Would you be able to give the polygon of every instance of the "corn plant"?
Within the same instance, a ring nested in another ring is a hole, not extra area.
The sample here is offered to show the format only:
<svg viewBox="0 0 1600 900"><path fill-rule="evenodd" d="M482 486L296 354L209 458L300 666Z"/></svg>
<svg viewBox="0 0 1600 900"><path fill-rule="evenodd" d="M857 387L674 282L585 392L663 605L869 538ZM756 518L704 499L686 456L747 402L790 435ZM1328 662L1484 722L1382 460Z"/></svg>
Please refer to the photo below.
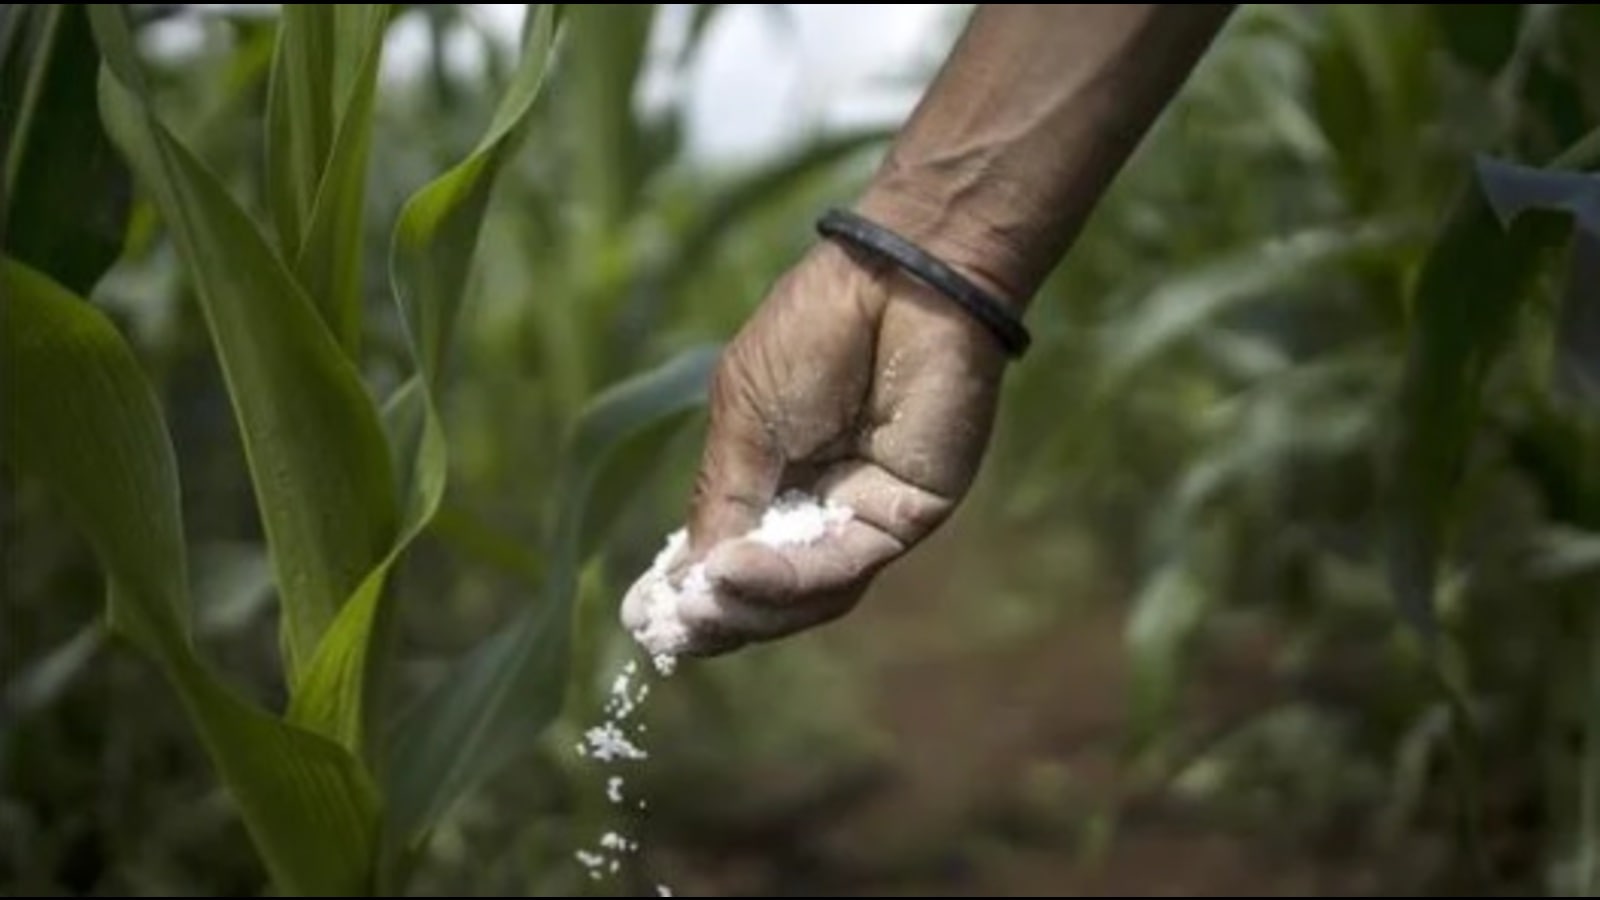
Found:
<svg viewBox="0 0 1600 900"><path fill-rule="evenodd" d="M1433 828L1436 805L1458 842L1448 884L1513 891L1537 881L1556 893L1600 891L1600 693L1596 693L1600 446L1595 403L1600 341L1596 238L1600 97L1593 92L1597 20L1587 7L1253 7L1242 14L1079 246L1057 289L1084 311L1052 328L1065 306L1036 305L1044 352L1074 368L1018 371L1018 409L1039 408L1072 371L1089 408L1042 435L1025 430L1023 483L1044 483L1019 508L1059 501L1041 466L1122 473L1120 504L1144 509L1141 582L1129 617L1131 757L1162 780L1205 771L1221 804L1263 789L1261 755L1305 768L1303 789L1332 807L1371 803L1383 828ZM1174 716L1192 682L1192 665L1243 621L1283 635L1283 687L1265 709L1194 736ZM1183 155L1216 139L1218 167L1198 176ZM1368 665L1359 699L1339 693L1340 666ZM1529 851L1495 859L1490 847L1526 827ZM1508 824L1504 809L1515 801L1538 808L1538 825ZM1518 794L1520 777L1543 789L1537 799ZM1316 828L1309 803L1285 807ZM1164 436L1142 452L1141 435Z"/></svg>
<svg viewBox="0 0 1600 900"><path fill-rule="evenodd" d="M438 407L452 336L495 181L521 146L563 29L560 6L530 7L515 71L482 137L470 154L412 195L393 225L386 278L409 344L410 376L381 398L363 375L365 191L383 40L392 14L390 5L285 6L273 52L265 118L266 213L255 216L163 118L140 59L127 7L7 6L6 226L0 316L6 414L3 453L17 473L45 485L92 547L108 581L107 620L113 632L159 667L187 712L277 889L293 895L395 892L435 824L457 800L530 744L561 707L577 569L598 540L585 508L607 462L641 434L658 435L698 404L711 354L695 351L596 397L576 420L563 460L539 597L420 696L393 713L385 687L399 654L391 624L394 569L436 514L446 488L447 438ZM183 262L228 389L274 573L287 708L270 710L228 686L191 635L185 531L178 502L179 474L159 399L124 337L86 297L119 248L127 205L61 182L63 165L74 159L108 185L119 178L119 157L151 203Z"/></svg>

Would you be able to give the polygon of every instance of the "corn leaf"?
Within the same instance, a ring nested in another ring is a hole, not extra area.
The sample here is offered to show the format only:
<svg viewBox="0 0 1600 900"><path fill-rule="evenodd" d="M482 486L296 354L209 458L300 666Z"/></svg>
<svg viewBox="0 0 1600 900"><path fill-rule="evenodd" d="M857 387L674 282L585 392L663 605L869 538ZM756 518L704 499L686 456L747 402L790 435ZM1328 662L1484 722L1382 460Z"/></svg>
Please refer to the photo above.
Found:
<svg viewBox="0 0 1600 900"><path fill-rule="evenodd" d="M1385 220L1348 225L1312 227L1222 256L1162 280L1140 303L1141 311L1106 337L1105 389L1115 389L1179 343L1196 335L1216 319L1242 305L1281 292L1290 287L1313 283L1319 276L1364 255L1392 251L1403 246L1416 231L1405 222Z"/></svg>
<svg viewBox="0 0 1600 900"><path fill-rule="evenodd" d="M487 208L494 178L518 146L521 131L543 82L555 36L556 5L540 5L527 31L522 58L509 88L497 108L486 132L470 156L411 196L402 211L390 249L390 277L419 359L419 371L430 386L436 383L460 304L467 273Z"/></svg>
<svg viewBox="0 0 1600 900"><path fill-rule="evenodd" d="M394 451L403 511L401 534L377 567L365 579L320 646L291 708L290 720L342 738L348 746L360 746L369 715L362 708L370 671L383 657L373 652L387 621L383 585L389 569L436 513L445 487L447 457L444 436L433 396L452 328L467 285L467 277L496 176L516 150L526 120L543 80L555 35L555 9L546 5L534 13L517 71L482 140L467 158L421 190L404 206L391 247L391 272L396 298L406 316L419 376L406 383L387 405L385 422Z"/></svg>
<svg viewBox="0 0 1600 900"><path fill-rule="evenodd" d="M1456 492L1481 413L1483 385L1512 328L1513 317L1536 275L1542 249L1556 243L1573 224L1590 235L1600 222L1600 192L1593 176L1540 171L1485 159L1478 162L1475 176L1463 187L1448 223L1426 258L1415 291L1397 438L1390 456L1388 576L1402 613L1429 640L1435 634L1434 599L1438 560L1445 543ZM1596 296L1596 285L1578 280L1568 286L1566 319L1581 319ZM1578 361L1565 370L1581 391L1586 378L1586 363ZM1587 244L1579 243L1573 256L1575 267L1584 260ZM1583 312L1575 315L1570 308L1582 305Z"/></svg>
<svg viewBox="0 0 1600 900"><path fill-rule="evenodd" d="M112 611L112 626L147 652L160 652L165 641L187 644L191 628L185 583L186 553L176 501L177 471L155 396L131 351L102 314L35 269L9 258L4 261L0 340L5 340L6 451L14 466L40 478L57 492L68 518L93 528L85 534L121 587L126 601Z"/></svg>
<svg viewBox="0 0 1600 900"><path fill-rule="evenodd" d="M1213 600L1204 580L1196 570L1197 562L1186 555L1168 559L1147 576L1137 594L1127 622L1124 642L1130 661L1129 713L1132 738L1137 746L1151 741L1168 725L1178 699L1190 653Z"/></svg>
<svg viewBox="0 0 1600 900"><path fill-rule="evenodd" d="M413 380L393 399L384 418L397 438L396 449L402 473L408 473L407 506L400 538L362 582L328 630L311 661L289 710L289 721L338 738L345 746L361 748L380 711L366 702L383 657L373 649L384 647L388 613L384 588L390 570L435 514L444 490L447 460L443 432L418 382Z"/></svg>
<svg viewBox="0 0 1600 900"><path fill-rule="evenodd" d="M1541 170L1485 158L1478 162L1477 178L1502 227L1510 227L1523 215L1554 216L1568 221L1574 229L1557 332L1557 379L1570 393L1600 411L1600 174Z"/></svg>
<svg viewBox="0 0 1600 900"><path fill-rule="evenodd" d="M891 130L870 128L819 138L790 154L747 174L730 184L707 203L685 230L678 252L674 254L673 276L686 277L690 268L699 265L728 232L742 225L749 216L776 205L787 192L867 149L881 147L894 135Z"/></svg>
<svg viewBox="0 0 1600 900"><path fill-rule="evenodd" d="M284 263L211 171L168 131L150 107L123 9L96 5L90 12L107 65L101 77L101 109L108 129L153 199L191 273L232 399L273 560L286 628L288 665L294 684L345 600L388 551L398 530L390 460L377 411L359 376Z"/></svg>
<svg viewBox="0 0 1600 900"><path fill-rule="evenodd" d="M1446 226L1424 262L1414 295L1413 315L1400 400L1399 431L1390 462L1389 578L1401 612L1426 639L1435 635L1434 602L1437 563L1454 494L1481 411L1482 385L1510 329L1512 316L1533 273L1537 242L1526 227L1505 235L1475 185L1462 190Z"/></svg>
<svg viewBox="0 0 1600 900"><path fill-rule="evenodd" d="M656 4L578 4L568 12L571 52L564 61L564 84L572 89L561 98L565 130L573 139L575 169L572 188L583 209L591 211L601 235L619 225L645 178L644 143L632 105L656 11Z"/></svg>
<svg viewBox="0 0 1600 900"><path fill-rule="evenodd" d="M598 485L604 482L611 491L638 490L642 473L613 464L645 440L661 440L663 422L680 421L702 404L716 353L712 347L693 350L601 394L583 412L570 439L558 483L563 486L548 550L546 576L537 601L457 665L398 725L384 776L393 839L410 842L429 830L454 802L528 748L561 708L570 653L571 619L581 566L594 550L599 536L586 537L585 518Z"/></svg>
<svg viewBox="0 0 1600 900"><path fill-rule="evenodd" d="M294 260L295 275L348 355L355 357L360 343L362 310L363 208L378 72L390 7L386 5L340 5L334 17L335 59L354 70L349 92L338 97L335 133L326 155L313 172L289 171L276 174L273 195L276 208L301 204L307 186L283 184L281 179L311 174L311 205L307 216L290 227L302 230L298 246L285 245L285 257ZM298 149L303 130L312 134L322 123L278 118L279 105L269 105L269 159L280 144L290 145L275 152L282 157L311 151ZM280 44L297 45L319 41L323 24L308 27L318 37L296 40L296 24L321 20L303 11L287 16ZM323 110L313 111L285 102L289 109L316 118ZM303 71L281 77L290 85L297 84ZM284 10L320 11L334 8L290 6ZM300 55L294 51L285 51L276 62ZM275 96L295 94L294 88L286 88Z"/></svg>
<svg viewBox="0 0 1600 900"><path fill-rule="evenodd" d="M303 246L325 165L334 145L336 122L334 73L335 69L336 14L334 5L287 4L283 7L268 88L266 166L267 194L283 255L293 260Z"/></svg>
<svg viewBox="0 0 1600 900"><path fill-rule="evenodd" d="M154 393L130 350L104 315L37 271L9 259L0 264L0 353L3 357L6 422L0 446L19 473L40 479L56 496L73 524L83 532L109 577L110 619L113 629L158 663L177 689L278 888L290 894L335 895L364 892L371 881L378 817L374 785L352 756L320 736L288 726L233 694L197 659L189 638L186 566L174 456Z"/></svg>
<svg viewBox="0 0 1600 900"><path fill-rule="evenodd" d="M129 175L101 128L94 101L94 77L100 63L83 4L24 4L10 7L0 42L0 157L5 179L0 189L0 244L5 253L46 273L73 291L86 295L120 252L129 209Z"/></svg>

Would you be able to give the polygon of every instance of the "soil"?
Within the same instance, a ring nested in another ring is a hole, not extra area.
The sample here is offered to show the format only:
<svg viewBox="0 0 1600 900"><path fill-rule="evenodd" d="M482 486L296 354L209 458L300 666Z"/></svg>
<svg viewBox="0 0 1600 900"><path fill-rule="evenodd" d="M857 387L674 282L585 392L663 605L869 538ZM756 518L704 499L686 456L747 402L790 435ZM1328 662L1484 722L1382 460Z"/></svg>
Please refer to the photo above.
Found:
<svg viewBox="0 0 1600 900"><path fill-rule="evenodd" d="M894 748L888 762L790 787L789 793L738 804L707 796L701 809L685 809L652 863L682 896L1345 896L1413 893L1430 846L1386 846L1354 825L1310 834L1268 817L1228 816L1159 785L1137 782L1123 764L1130 667L1123 646L1126 590L1063 604L1069 611L1001 640L949 641L962 622L950 610L956 567L972 564L956 550L962 537L952 532L886 575L867 603L819 640L835 641L840 653L867 656L872 710ZM1195 728L1220 728L1269 704L1283 690L1270 669L1270 635L1240 641L1199 672L1187 702ZM752 784L784 784L784 772L768 772L745 779ZM884 636L893 635L899 652L884 652Z"/></svg>

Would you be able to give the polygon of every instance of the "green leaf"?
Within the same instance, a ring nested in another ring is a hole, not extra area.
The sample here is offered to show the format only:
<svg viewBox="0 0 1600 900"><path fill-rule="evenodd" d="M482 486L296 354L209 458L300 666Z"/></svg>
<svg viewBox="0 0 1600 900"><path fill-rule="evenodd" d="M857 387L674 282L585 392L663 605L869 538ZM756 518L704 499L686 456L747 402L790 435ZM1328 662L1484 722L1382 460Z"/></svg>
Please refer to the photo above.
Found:
<svg viewBox="0 0 1600 900"><path fill-rule="evenodd" d="M120 253L130 205L129 175L101 128L94 101L94 79L99 63L84 4L28 4L11 6L0 49L0 153L3 158L4 183L0 191L0 244L5 253L52 276L71 290L86 295Z"/></svg>
<svg viewBox="0 0 1600 900"><path fill-rule="evenodd" d="M491 567L524 585L537 586L542 580L543 564L534 547L526 546L519 531L487 520L476 510L446 500L431 524L430 534L471 565Z"/></svg>
<svg viewBox="0 0 1600 900"><path fill-rule="evenodd" d="M1130 657L1131 676L1130 695L1130 723L1136 743L1141 743L1161 733L1166 727L1180 692L1190 647L1203 622L1210 599L1204 580L1197 576L1189 559L1180 557L1165 563L1148 576L1134 601L1127 625L1125 641Z"/></svg>
<svg viewBox="0 0 1600 900"><path fill-rule="evenodd" d="M364 256L364 201L378 72L390 10L389 5L339 5L336 17L336 60L353 60L354 77L347 98L340 103L335 136L326 158L315 172L314 196L301 243L287 254L295 261L295 274L348 355L356 357L360 341L362 312L362 260ZM281 132L298 135L297 122L269 124L269 133L275 140ZM303 191L282 189L273 192L298 197ZM303 14L286 19L286 27L306 18ZM292 40L292 32L286 31L284 40ZM292 5L285 10L302 9Z"/></svg>
<svg viewBox="0 0 1600 900"><path fill-rule="evenodd" d="M362 704L383 661L387 616L383 587L390 568L437 512L445 487L447 460L445 439L433 396L495 179L514 152L545 73L555 35L555 9L546 5L534 14L517 72L476 149L464 160L419 191L403 208L391 249L391 275L396 298L406 316L418 375L402 386L385 410L385 423L395 455L403 518L399 537L342 610L317 651L291 707L290 720L342 738L348 746L357 746L375 712Z"/></svg>
<svg viewBox="0 0 1600 900"><path fill-rule="evenodd" d="M1455 492L1480 415L1483 384L1512 327L1513 316L1536 269L1536 253L1542 240L1527 221L1504 233L1476 184L1468 184L1459 194L1446 225L1427 256L1414 291L1412 317L1398 411L1398 434L1389 455L1388 576L1402 614L1428 640L1435 634L1434 603L1437 564Z"/></svg>
<svg viewBox="0 0 1600 900"><path fill-rule="evenodd" d="M321 641L290 707L289 720L337 738L348 747L360 747L378 718L379 708L367 703L383 665L389 612L384 589L389 572L436 512L444 491L447 461L444 436L436 416L423 406L428 400L415 379L397 395L386 412L386 420L405 430L397 447L401 472L411 474L405 493L407 507L401 535L384 558L361 583Z"/></svg>
<svg viewBox="0 0 1600 900"><path fill-rule="evenodd" d="M575 169L571 187L578 205L592 216L599 234L608 233L620 224L643 183L646 172L641 152L643 142L633 105L657 4L578 4L566 13L570 50L563 63L564 130L572 137Z"/></svg>
<svg viewBox="0 0 1600 900"><path fill-rule="evenodd" d="M675 257L675 274L687 274L687 270L703 264L705 257L727 232L743 224L747 216L773 205L775 201L798 185L869 148L881 147L893 136L890 130L866 129L820 138L788 155L743 176L720 191L686 229Z"/></svg>
<svg viewBox="0 0 1600 900"><path fill-rule="evenodd" d="M287 893L317 895L363 893L371 882L378 818L374 785L355 759L332 742L285 724L232 694L196 658L188 634L186 567L174 456L154 393L132 353L104 315L40 273L9 259L0 264L0 359L4 378L6 426L0 436L5 456L20 473L41 480L59 500L71 522L84 533L109 577L111 627L158 663L178 691L276 884Z"/></svg>
<svg viewBox="0 0 1600 900"><path fill-rule="evenodd" d="M794 152L739 176L694 210L694 216L682 228L682 234L640 279L643 290L634 301L638 306L629 313L639 331L647 331L663 316L667 299L678 294L685 281L704 268L709 258L727 235L747 226L751 218L778 205L787 194L869 148L881 147L893 134L890 130L866 129L819 138Z"/></svg>
<svg viewBox="0 0 1600 900"><path fill-rule="evenodd" d="M284 257L294 259L304 244L321 177L334 143L336 119L334 88L336 33L336 14L334 5L287 4L283 8L268 86L266 168L267 194Z"/></svg>
<svg viewBox="0 0 1600 900"><path fill-rule="evenodd" d="M1541 252L1574 224L1582 236L1600 236L1600 179L1584 174L1543 171L1480 158L1474 175L1461 191L1449 222L1427 257L1416 288L1399 413L1399 432L1389 460L1388 576L1403 614L1429 640L1435 633L1433 609L1438 560L1445 543L1456 491L1480 417L1484 382L1512 329L1514 314L1538 270ZM1564 303L1562 340L1568 362L1562 373L1579 393L1600 399L1600 381L1590 382L1594 360L1584 358L1591 346L1592 306L1600 301L1596 279L1583 277L1585 267L1594 267L1595 244L1580 239L1572 255L1574 270Z"/></svg>
<svg viewBox="0 0 1600 900"><path fill-rule="evenodd" d="M1600 576L1600 534L1569 526L1548 525L1530 538L1528 569L1534 579L1560 582Z"/></svg>
<svg viewBox="0 0 1600 900"><path fill-rule="evenodd" d="M0 719L0 747L6 744L7 733L20 718L52 707L69 686L81 675L105 643L106 633L100 621L96 620L81 627L74 636L46 653L40 658L25 664L6 684L3 696L4 717ZM0 760L4 759L3 751L0 751Z"/></svg>
<svg viewBox="0 0 1600 900"><path fill-rule="evenodd" d="M462 299L466 276L488 205L494 177L518 148L520 134L543 82L555 38L555 21L560 5L540 5L529 27L522 58L505 96L498 105L486 134L467 158L414 194L403 208L390 249L391 279L418 354L419 369L430 386L436 383Z"/></svg>
<svg viewBox="0 0 1600 900"><path fill-rule="evenodd" d="M638 489L641 473L613 464L645 440L662 441L661 423L681 418L702 405L716 355L714 347L687 352L652 371L605 391L585 409L566 448L555 527L549 539L546 575L539 600L460 662L401 722L394 736L385 781L395 839L409 842L427 831L458 799L528 748L561 708L570 651L571 618L580 570L599 537L585 541L585 518L598 485L604 482L613 493Z"/></svg>
<svg viewBox="0 0 1600 900"><path fill-rule="evenodd" d="M101 106L106 125L155 202L191 274L232 399L273 560L285 621L288 668L295 683L345 600L389 551L398 529L389 455L377 411L357 372L283 262L211 171L166 129L150 107L122 9L98 5L90 12L108 66L101 79Z"/></svg>
<svg viewBox="0 0 1600 900"><path fill-rule="evenodd" d="M1160 281L1140 303L1140 311L1106 337L1105 390L1120 386L1151 362L1161 358L1178 343L1200 333L1218 317L1242 305L1301 284L1308 283L1360 256L1399 247L1416 232L1407 222L1385 220L1352 225L1316 227L1273 239L1204 263Z"/></svg>
<svg viewBox="0 0 1600 900"><path fill-rule="evenodd" d="M1477 162L1477 180L1502 226L1508 228L1526 214L1555 215L1568 221L1574 230L1557 329L1557 379L1572 394L1600 411L1600 175L1575 172L1547 171L1486 158Z"/></svg>
<svg viewBox="0 0 1600 900"><path fill-rule="evenodd" d="M175 680L218 768L275 883L285 893L300 896L337 896L370 895L373 891L381 820L377 789L364 767L350 752L322 736L290 725L235 696L191 658L181 658L181 664L169 665L170 676Z"/></svg>
<svg viewBox="0 0 1600 900"><path fill-rule="evenodd" d="M126 602L112 610L112 626L147 652L160 652L168 642L187 645L191 626L185 577L186 553L177 503L177 469L156 398L130 349L102 314L35 269L8 258L1 264L5 302L0 304L0 335L5 352L6 425L3 436L8 457L17 468L35 475L58 492L67 517L84 528L92 547L122 588Z"/></svg>

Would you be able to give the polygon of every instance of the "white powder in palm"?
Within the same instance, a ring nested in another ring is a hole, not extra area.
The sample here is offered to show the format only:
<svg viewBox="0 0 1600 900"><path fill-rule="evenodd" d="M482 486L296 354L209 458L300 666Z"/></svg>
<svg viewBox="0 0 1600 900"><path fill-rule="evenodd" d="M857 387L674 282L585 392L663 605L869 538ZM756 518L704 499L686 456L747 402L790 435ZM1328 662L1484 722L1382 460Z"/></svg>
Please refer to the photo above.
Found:
<svg viewBox="0 0 1600 900"><path fill-rule="evenodd" d="M678 655L687 647L691 634L678 613L686 597L707 595L712 590L703 563L691 566L678 587L672 587L667 574L687 547L687 532L681 529L671 534L641 582L645 586L647 622L632 635L650 654L658 673L669 677L675 669ZM642 741L645 724L629 722L650 694L650 684L636 680L638 664L630 660L614 678L604 708L607 720L586 730L575 750L579 755L603 764L627 764L649 759ZM774 547L811 544L854 518L850 507L830 501L825 504L802 492L790 492L777 499L746 538ZM579 849L574 856L593 881L619 873L623 855L638 852L640 844L615 831L605 832L594 849ZM615 807L625 803L623 775L610 775L606 781L606 798ZM657 885L658 897L673 896L666 885ZM647 809L642 798L636 803L639 811Z"/></svg>
<svg viewBox="0 0 1600 900"><path fill-rule="evenodd" d="M670 535L642 581L645 586L645 623L634 631L634 637L652 656L653 662L662 674L671 674L677 657L687 647L691 634L680 614L681 606L691 597L703 598L712 590L703 562L690 567L675 589L666 575L687 547L687 531L680 529ZM850 521L855 514L850 507L831 500L824 503L800 491L790 491L781 496L767 509L758 525L744 537L773 548L811 544Z"/></svg>

